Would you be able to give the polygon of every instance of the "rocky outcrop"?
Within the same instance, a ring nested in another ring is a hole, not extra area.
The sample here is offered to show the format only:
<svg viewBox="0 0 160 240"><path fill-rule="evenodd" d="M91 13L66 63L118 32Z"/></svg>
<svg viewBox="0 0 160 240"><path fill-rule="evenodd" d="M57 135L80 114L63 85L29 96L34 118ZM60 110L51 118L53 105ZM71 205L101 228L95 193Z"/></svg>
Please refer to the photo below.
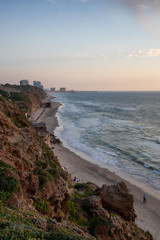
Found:
<svg viewBox="0 0 160 240"><path fill-rule="evenodd" d="M133 195L129 194L127 187L124 182L121 182L116 185L110 186L103 185L101 188L97 188L97 190L93 193L96 195L100 197L102 204L105 209L109 209L111 211L118 213L125 219L129 221L134 221L136 216L134 209L133 203L134 203Z"/></svg>
<svg viewBox="0 0 160 240"><path fill-rule="evenodd" d="M143 239L147 240L152 239L151 235L147 234L142 230L137 227L134 223L134 220L136 216L134 212L133 200L133 196L129 194L126 184L123 181L115 185L109 186L104 185L100 188L94 184L88 183L79 183L75 185L75 188L73 201L75 204L75 209L79 209L79 214L85 223L88 227L90 233L95 236L99 240L136 240ZM81 196L81 199L80 199L76 196ZM86 197L86 193L88 196Z"/></svg>
<svg viewBox="0 0 160 240"><path fill-rule="evenodd" d="M103 208L101 200L101 198L95 195L93 195L89 197L85 200L86 202L86 204L92 214L94 214L100 218L104 220L107 220L109 218L109 214L107 210Z"/></svg>

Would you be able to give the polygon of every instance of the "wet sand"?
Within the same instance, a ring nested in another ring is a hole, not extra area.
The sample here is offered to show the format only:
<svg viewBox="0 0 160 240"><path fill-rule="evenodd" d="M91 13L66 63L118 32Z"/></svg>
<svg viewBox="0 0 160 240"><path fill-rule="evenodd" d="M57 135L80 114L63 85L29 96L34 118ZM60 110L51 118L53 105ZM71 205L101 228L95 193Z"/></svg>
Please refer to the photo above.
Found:
<svg viewBox="0 0 160 240"><path fill-rule="evenodd" d="M138 187L137 185L133 184L133 181L128 181L119 176L105 168L100 167L96 163L92 163L75 154L75 153L66 148L61 144L52 144L54 154L57 156L62 166L70 173L73 178L76 176L80 181L80 182L84 182L89 181L95 183L99 186L101 186L104 184L114 184L118 182L123 181L127 184L130 193L134 195L134 205L137 216L136 220L136 224L140 227L146 231L149 230L152 234L155 240L160 240L160 195L145 186ZM37 122L45 122L49 133L53 133L58 124L56 116L56 113L60 104L53 101L51 108L47 109L38 109L32 116L32 121L38 119ZM144 193L146 194L147 202L145 205L143 202L143 197ZM39 118L38 117L41 114Z"/></svg>

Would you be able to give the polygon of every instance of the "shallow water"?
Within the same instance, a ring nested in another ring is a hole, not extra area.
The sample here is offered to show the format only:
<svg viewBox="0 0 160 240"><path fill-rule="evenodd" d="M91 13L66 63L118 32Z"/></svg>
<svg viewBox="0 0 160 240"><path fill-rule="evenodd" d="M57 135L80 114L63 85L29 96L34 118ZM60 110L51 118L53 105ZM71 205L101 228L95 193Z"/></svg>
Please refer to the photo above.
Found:
<svg viewBox="0 0 160 240"><path fill-rule="evenodd" d="M58 93L54 94L56 102L60 102L63 104L58 113L58 119L60 126L62 129L60 136L62 142L66 140L69 146L82 152L87 154L98 163L102 163L107 166L116 168L139 182L148 184L157 191L160 191L160 145L157 140L160 140L160 92L81 92L71 93Z"/></svg>

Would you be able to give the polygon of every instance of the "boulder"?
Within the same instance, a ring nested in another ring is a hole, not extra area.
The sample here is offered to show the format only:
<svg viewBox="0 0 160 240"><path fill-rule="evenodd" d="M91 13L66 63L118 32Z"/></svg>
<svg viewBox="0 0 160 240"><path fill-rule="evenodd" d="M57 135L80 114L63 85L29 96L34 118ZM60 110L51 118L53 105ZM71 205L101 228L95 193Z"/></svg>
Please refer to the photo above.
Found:
<svg viewBox="0 0 160 240"><path fill-rule="evenodd" d="M94 195L100 196L103 208L119 214L126 220L129 221L134 221L136 216L134 209L133 203L134 203L133 195L129 194L126 184L123 182L121 182L116 185L112 185L110 186L104 185L96 190L95 189Z"/></svg>
<svg viewBox="0 0 160 240"><path fill-rule="evenodd" d="M106 210L102 207L101 198L95 195L93 195L91 196L86 199L86 203L89 211L93 214L97 215L100 218L104 220L108 219L109 218L109 214L107 210Z"/></svg>

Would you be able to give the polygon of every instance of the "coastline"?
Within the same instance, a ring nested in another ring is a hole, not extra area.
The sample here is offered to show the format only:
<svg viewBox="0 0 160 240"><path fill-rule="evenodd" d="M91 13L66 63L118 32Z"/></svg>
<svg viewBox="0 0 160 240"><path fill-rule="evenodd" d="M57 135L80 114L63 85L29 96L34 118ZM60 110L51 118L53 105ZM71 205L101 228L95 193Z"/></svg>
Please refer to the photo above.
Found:
<svg viewBox="0 0 160 240"><path fill-rule="evenodd" d="M61 165L70 173L73 178L76 176L81 182L85 182L89 181L95 183L99 186L101 186L104 184L110 185L122 181L126 183L130 193L134 195L134 203L135 211L137 215L136 224L140 227L146 231L149 230L152 234L155 240L160 240L160 231L159 227L160 219L160 207L159 209L160 201L160 196L152 191L148 191L148 189L142 189L126 180L125 180L114 173L105 168L100 167L98 164L94 164L80 157L73 152L68 149L61 144L53 144L52 146L54 154L56 155L59 160ZM56 113L58 109L61 104L56 102L52 102L51 108L46 109L42 108L37 109L37 111L33 113L32 118L32 122L38 119L37 122L45 122L48 131L51 135L55 129L59 125L56 117ZM147 204L143 204L143 195L145 191L147 199ZM48 96L50 100L51 100L51 96Z"/></svg>

